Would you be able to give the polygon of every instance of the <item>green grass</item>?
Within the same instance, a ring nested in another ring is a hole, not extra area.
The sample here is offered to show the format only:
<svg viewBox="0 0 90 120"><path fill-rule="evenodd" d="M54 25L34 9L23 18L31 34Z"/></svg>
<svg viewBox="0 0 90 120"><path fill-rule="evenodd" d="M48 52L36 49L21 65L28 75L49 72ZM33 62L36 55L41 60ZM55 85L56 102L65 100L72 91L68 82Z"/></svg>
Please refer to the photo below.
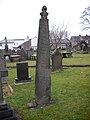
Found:
<svg viewBox="0 0 90 120"><path fill-rule="evenodd" d="M32 100L35 100L35 68L29 68L29 75L31 75L33 79L32 83L20 85L15 86L13 82L16 77L16 69L9 69L8 71L9 73L8 78L8 82L12 87L14 91L14 94L11 96L4 96L5 99L16 111L23 119L24 120L90 120L90 68L72 68L64 69L63 71L51 72L51 97L57 101L56 104L51 105L45 108L41 108L34 111L33 111L30 109L28 109L27 103ZM83 64L86 60L86 64L90 56L88 56L89 55L83 57ZM75 62L74 58L77 59L81 58L80 55L76 55L72 58ZM68 62L70 58L66 58Z"/></svg>
<svg viewBox="0 0 90 120"><path fill-rule="evenodd" d="M20 61L23 62L28 62L28 66L35 66L36 65L36 61L32 60L27 60L29 61ZM17 66L16 65L17 62L11 62L9 63L8 61L7 66L8 67L13 66Z"/></svg>
<svg viewBox="0 0 90 120"><path fill-rule="evenodd" d="M90 65L90 54L74 54L73 53L72 58L63 58L63 65ZM32 60L29 60L25 62L28 62L28 65L31 66L35 66L36 65L36 61ZM11 62L13 63L9 62L11 63L7 63L7 66L16 66L16 62ZM52 65L52 60L51 63Z"/></svg>
<svg viewBox="0 0 90 120"><path fill-rule="evenodd" d="M90 65L90 54L72 54L72 58L63 58L63 65Z"/></svg>

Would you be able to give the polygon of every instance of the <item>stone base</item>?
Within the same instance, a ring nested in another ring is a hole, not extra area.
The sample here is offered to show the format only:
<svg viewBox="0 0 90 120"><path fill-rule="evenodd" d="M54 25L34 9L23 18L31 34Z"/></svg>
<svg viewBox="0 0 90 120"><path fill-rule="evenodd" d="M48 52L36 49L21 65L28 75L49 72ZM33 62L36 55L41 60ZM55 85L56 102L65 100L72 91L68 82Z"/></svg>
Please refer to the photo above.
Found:
<svg viewBox="0 0 90 120"><path fill-rule="evenodd" d="M31 101L27 104L28 106L28 108L32 109L30 110L35 110L39 108L43 108L48 106L51 105L58 103L57 102L57 100L51 99L51 100L47 102L49 103L43 104L39 104L35 101Z"/></svg>
<svg viewBox="0 0 90 120"><path fill-rule="evenodd" d="M20 120L19 117L18 119L14 111L8 104L3 104L5 105L0 105L0 120Z"/></svg>
<svg viewBox="0 0 90 120"><path fill-rule="evenodd" d="M24 80L23 80L16 78L14 82L15 84L19 84L28 83L32 81L31 75L30 77Z"/></svg>

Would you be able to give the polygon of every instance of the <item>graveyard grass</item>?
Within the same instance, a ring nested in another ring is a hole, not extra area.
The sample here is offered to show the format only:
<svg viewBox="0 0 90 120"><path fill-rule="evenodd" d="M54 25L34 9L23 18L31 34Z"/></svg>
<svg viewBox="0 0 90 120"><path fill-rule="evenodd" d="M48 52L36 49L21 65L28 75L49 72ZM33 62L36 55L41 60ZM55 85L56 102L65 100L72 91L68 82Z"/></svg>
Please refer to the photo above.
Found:
<svg viewBox="0 0 90 120"><path fill-rule="evenodd" d="M32 76L33 80L31 83L27 84L19 85L15 86L13 83L13 82L16 77L16 69L9 69L8 82L12 87L14 91L13 95L11 96L4 96L5 99L15 110L23 119L24 120L90 120L90 67L86 67L88 68L71 68L63 69L63 71L61 71L51 72L51 97L56 100L56 104L51 105L47 107L38 109L34 111L28 108L27 104L31 101L35 100L35 93L34 95L35 89L35 68L29 68L29 74ZM63 64L89 64L90 66L90 54L83 54L75 55L74 53L73 58L64 58L63 60ZM32 62L32 65L36 64L35 63ZM7 66L8 66L11 64L9 63ZM12 63L12 65L14 64L15 66L15 63Z"/></svg>

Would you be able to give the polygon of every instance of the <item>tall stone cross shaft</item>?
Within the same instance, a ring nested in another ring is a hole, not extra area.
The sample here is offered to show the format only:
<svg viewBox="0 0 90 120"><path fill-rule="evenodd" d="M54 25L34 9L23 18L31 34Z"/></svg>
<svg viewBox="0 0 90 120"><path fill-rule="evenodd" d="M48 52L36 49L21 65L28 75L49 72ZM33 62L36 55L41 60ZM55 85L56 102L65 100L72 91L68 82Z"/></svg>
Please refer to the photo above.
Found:
<svg viewBox="0 0 90 120"><path fill-rule="evenodd" d="M49 14L45 11L47 11L47 7L45 6L42 7L42 12L40 13L41 17L40 21L39 22L39 26L38 41L37 54L36 69L35 87L35 91L36 103L42 105L42 104L46 104L49 103L49 102L51 98L50 93L51 95L51 87L50 72L50 48L49 33L49 28L47 16Z"/></svg>

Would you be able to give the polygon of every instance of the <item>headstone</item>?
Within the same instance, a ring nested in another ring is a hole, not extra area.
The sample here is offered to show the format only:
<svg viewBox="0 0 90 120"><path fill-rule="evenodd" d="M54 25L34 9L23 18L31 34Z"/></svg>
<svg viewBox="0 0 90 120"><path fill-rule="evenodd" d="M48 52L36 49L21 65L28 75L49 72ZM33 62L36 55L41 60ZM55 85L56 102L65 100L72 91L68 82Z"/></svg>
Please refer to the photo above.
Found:
<svg viewBox="0 0 90 120"><path fill-rule="evenodd" d="M52 70L54 71L58 70L62 70L62 54L61 54L59 49L56 49L56 50L52 56Z"/></svg>
<svg viewBox="0 0 90 120"><path fill-rule="evenodd" d="M28 63L26 62L21 62L17 63L17 78L15 79L15 83L18 83L16 84L20 83L31 82L31 77L29 77L28 72Z"/></svg>
<svg viewBox="0 0 90 120"><path fill-rule="evenodd" d="M17 54L21 56L20 58L22 61L27 60L27 53L22 47L21 49L17 51Z"/></svg>
<svg viewBox="0 0 90 120"><path fill-rule="evenodd" d="M4 57L2 53L0 53L0 70L6 69L6 63ZM2 76L2 82L3 84L7 84L7 78Z"/></svg>
<svg viewBox="0 0 90 120"><path fill-rule="evenodd" d="M39 22L39 26L38 41L37 55L36 66L36 71L35 86L35 92L36 102L38 106L45 104L48 104L50 102L51 98L51 87L50 72L50 48L49 33L49 25L47 17L48 13L45 11L47 11L47 7L45 6L42 7L42 12L40 13L41 17L40 21Z"/></svg>
<svg viewBox="0 0 90 120"><path fill-rule="evenodd" d="M0 120L19 120L14 111L10 106L10 105L7 104L4 100L3 96L2 83L2 77L4 77L8 76L8 72L7 69L0 69ZM2 65L2 61L0 61L0 65L2 68L3 63ZM0 55L0 59L3 59L1 57Z"/></svg>

